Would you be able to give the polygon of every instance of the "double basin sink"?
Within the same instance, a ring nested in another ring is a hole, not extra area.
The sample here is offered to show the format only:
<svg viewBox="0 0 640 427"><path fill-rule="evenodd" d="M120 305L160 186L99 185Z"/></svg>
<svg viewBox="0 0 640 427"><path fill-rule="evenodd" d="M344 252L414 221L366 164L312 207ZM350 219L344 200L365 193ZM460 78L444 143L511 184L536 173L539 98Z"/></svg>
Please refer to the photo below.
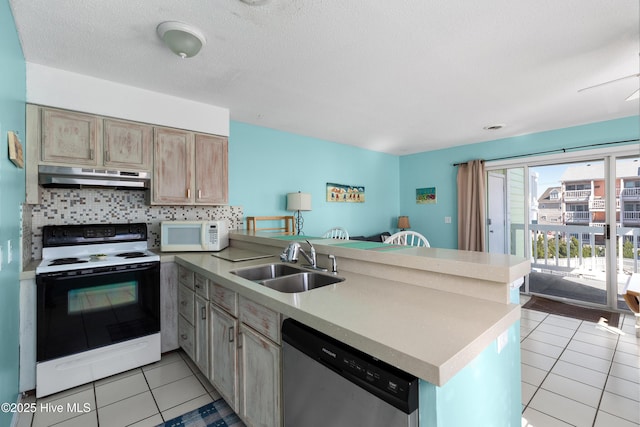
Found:
<svg viewBox="0 0 640 427"><path fill-rule="evenodd" d="M298 293L303 292L344 281L345 279L333 275L316 272L293 266L288 264L278 263L244 268L236 270L230 271L230 273L283 293Z"/></svg>

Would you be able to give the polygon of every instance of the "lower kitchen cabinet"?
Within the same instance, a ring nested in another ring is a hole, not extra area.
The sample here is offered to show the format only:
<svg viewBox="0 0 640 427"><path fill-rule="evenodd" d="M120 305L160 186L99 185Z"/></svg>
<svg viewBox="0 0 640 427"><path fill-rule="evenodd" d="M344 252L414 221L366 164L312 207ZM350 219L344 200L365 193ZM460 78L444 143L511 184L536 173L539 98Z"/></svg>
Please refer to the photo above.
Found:
<svg viewBox="0 0 640 427"><path fill-rule="evenodd" d="M240 400L239 415L248 426L282 426L281 405L281 347L274 343L241 322L239 331L240 361L239 384Z"/></svg>
<svg viewBox="0 0 640 427"><path fill-rule="evenodd" d="M169 351L176 350L179 346L178 340L179 334L177 333L178 323L178 303L175 297L178 288L177 271L177 265L173 262L161 262L160 282L161 326L161 352L164 353Z"/></svg>
<svg viewBox="0 0 640 427"><path fill-rule="evenodd" d="M210 351L211 359L210 380L212 384L222 396L232 409L238 412L238 381L237 377L238 367L238 356L237 341L238 323L237 319L212 303L210 307Z"/></svg>

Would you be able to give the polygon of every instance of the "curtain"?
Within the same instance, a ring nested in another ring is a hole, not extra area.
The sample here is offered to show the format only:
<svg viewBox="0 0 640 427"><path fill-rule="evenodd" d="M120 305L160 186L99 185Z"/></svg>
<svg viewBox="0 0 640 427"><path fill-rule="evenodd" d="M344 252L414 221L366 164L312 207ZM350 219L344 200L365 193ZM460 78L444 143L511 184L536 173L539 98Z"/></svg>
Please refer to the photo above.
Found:
<svg viewBox="0 0 640 427"><path fill-rule="evenodd" d="M465 163L461 163L458 167L457 181L458 193L458 249L462 250L481 251L485 251L485 224L486 220L485 201L485 173L483 160L475 160Z"/></svg>

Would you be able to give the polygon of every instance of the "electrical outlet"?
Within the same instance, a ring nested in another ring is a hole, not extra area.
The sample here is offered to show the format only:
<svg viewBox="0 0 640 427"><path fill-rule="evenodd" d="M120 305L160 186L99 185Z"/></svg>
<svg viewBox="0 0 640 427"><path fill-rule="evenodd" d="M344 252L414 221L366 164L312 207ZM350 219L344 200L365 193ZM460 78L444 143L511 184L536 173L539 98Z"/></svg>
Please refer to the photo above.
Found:
<svg viewBox="0 0 640 427"><path fill-rule="evenodd" d="M10 239L8 240L7 241L7 264L10 264L12 261L12 244Z"/></svg>
<svg viewBox="0 0 640 427"><path fill-rule="evenodd" d="M444 221L445 223L450 224L452 221L451 217L449 216L445 216Z"/></svg>

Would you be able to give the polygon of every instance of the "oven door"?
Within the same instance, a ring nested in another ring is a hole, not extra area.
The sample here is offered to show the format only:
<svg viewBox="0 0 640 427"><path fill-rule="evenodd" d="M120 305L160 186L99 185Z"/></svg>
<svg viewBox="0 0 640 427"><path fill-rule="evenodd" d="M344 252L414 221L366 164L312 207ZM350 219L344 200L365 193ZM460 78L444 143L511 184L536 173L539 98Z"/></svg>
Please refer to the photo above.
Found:
<svg viewBox="0 0 640 427"><path fill-rule="evenodd" d="M142 263L93 268L51 273L41 273L36 276L37 292L37 361L41 362L160 332L160 262L146 262Z"/></svg>

